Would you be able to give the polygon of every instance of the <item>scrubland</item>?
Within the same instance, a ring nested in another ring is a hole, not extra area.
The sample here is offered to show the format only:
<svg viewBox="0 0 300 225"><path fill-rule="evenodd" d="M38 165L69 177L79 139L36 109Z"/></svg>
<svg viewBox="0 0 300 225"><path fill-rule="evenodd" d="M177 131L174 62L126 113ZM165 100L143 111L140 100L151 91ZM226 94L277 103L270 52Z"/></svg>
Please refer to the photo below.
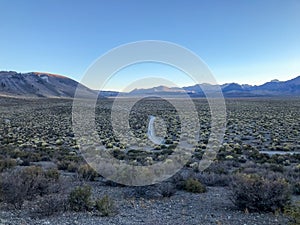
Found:
<svg viewBox="0 0 300 225"><path fill-rule="evenodd" d="M116 183L103 177L87 164L80 150L80 146L72 128L72 100L64 99L25 99L0 98L0 224L150 224L299 224L300 212L300 99L226 99L227 122L224 140L216 157L210 167L201 172L197 166L206 150L211 130L211 117L209 107L205 99L194 99L200 124L200 138L197 142L192 156L183 168L173 176L161 183L139 187L131 187ZM142 166L151 165L166 160L178 145L181 135L188 137L189 133L180 133L181 123L175 108L165 100L151 99L138 102L131 110L129 116L129 124L135 137L135 144L130 140L121 140L114 134L110 118L112 99L101 99L95 109L96 132L100 142L113 157L131 165ZM163 119L166 131L157 134L164 136L164 143L159 145L151 143L147 139L147 129L150 114ZM80 142L92 145L88 139L84 139ZM267 154L260 151L269 153L276 152L281 154Z"/></svg>

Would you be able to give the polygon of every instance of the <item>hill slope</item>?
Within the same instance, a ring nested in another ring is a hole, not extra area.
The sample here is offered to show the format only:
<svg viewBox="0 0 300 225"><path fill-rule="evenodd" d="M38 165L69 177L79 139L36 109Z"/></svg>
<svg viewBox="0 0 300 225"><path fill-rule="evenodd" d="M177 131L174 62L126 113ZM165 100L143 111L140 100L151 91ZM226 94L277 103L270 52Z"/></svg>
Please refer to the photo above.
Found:
<svg viewBox="0 0 300 225"><path fill-rule="evenodd" d="M70 98L74 97L75 92L76 88L80 88L80 97L86 97L95 94L95 91L94 91L71 79L64 76L46 73L35 72L25 73L19 73L12 71L0 71L0 94L10 96L35 97L47 97L66 98Z"/></svg>

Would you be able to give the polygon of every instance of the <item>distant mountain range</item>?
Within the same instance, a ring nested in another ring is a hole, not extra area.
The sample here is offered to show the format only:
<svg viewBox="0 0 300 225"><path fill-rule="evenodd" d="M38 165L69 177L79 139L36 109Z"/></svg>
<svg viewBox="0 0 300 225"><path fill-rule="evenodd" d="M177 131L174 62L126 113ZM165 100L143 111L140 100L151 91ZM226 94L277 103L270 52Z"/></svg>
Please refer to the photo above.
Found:
<svg viewBox="0 0 300 225"><path fill-rule="evenodd" d="M115 95L127 96L144 95L151 94L158 95L179 96L185 93L189 94L192 97L205 97L205 93L213 93L221 89L224 97L293 97L300 96L300 76L295 78L287 81L283 81L273 80L262 85L251 85L245 84L241 85L236 83L229 83L218 86L219 85L212 85L207 83L179 88L177 87L169 87L161 86L145 89L135 89L128 93L117 93L119 92L110 93L110 96L117 96ZM104 92L102 96L108 96Z"/></svg>
<svg viewBox="0 0 300 225"><path fill-rule="evenodd" d="M205 97L203 90L207 93L212 93L221 89L225 97L285 97L300 96L300 76L290 80L284 81L273 80L262 85L242 85L235 83L229 83L221 85L202 84L180 88L178 87L171 87L161 86L145 89L135 89L128 93L121 93L114 91L100 91L100 97L116 97L114 96L130 97L142 95L163 95L176 97L180 97L185 93L193 97ZM99 93L65 76L39 72L19 73L12 71L0 71L0 96L31 97L74 98L75 90L79 87L80 91L77 95L77 97L88 98Z"/></svg>

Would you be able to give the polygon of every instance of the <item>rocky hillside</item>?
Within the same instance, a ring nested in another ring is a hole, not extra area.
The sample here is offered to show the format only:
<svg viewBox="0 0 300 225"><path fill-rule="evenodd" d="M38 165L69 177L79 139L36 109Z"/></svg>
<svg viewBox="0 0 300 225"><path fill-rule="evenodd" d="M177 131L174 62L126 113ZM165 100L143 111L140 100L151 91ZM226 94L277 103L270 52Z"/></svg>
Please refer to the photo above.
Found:
<svg viewBox="0 0 300 225"><path fill-rule="evenodd" d="M87 97L95 94L95 91L94 91L71 79L64 76L46 73L35 72L25 73L19 73L12 71L0 71L0 95L9 96L35 97L41 97L70 98L74 97L75 92L76 88L80 88L80 92L79 97Z"/></svg>

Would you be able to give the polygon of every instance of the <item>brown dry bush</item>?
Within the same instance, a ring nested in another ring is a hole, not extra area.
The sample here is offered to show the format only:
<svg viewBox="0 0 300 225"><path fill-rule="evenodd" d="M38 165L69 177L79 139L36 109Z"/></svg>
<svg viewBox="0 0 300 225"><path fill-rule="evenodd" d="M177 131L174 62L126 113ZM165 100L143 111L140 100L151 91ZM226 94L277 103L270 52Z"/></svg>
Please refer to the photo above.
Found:
<svg viewBox="0 0 300 225"><path fill-rule="evenodd" d="M0 181L0 186L1 192L0 196L1 200L7 203L13 205L17 209L21 209L23 204L25 200L33 200L37 196L42 196L50 193L54 193L59 191L60 187L59 183L56 178L50 177L47 174L42 168L34 166L23 168L18 168L1 174Z"/></svg>
<svg viewBox="0 0 300 225"><path fill-rule="evenodd" d="M290 201L291 194L289 185L285 180L281 178L271 177L267 178L256 174L237 174L232 181L231 186L231 195L230 197L232 201L239 209L244 210L246 209L250 211L269 211L274 212L277 210L282 210Z"/></svg>
<svg viewBox="0 0 300 225"><path fill-rule="evenodd" d="M34 206L32 207L31 216L40 218L45 217L51 216L57 213L65 212L68 208L68 200L66 196L61 194L49 194L51 195L44 196L41 198L36 202L34 202Z"/></svg>

